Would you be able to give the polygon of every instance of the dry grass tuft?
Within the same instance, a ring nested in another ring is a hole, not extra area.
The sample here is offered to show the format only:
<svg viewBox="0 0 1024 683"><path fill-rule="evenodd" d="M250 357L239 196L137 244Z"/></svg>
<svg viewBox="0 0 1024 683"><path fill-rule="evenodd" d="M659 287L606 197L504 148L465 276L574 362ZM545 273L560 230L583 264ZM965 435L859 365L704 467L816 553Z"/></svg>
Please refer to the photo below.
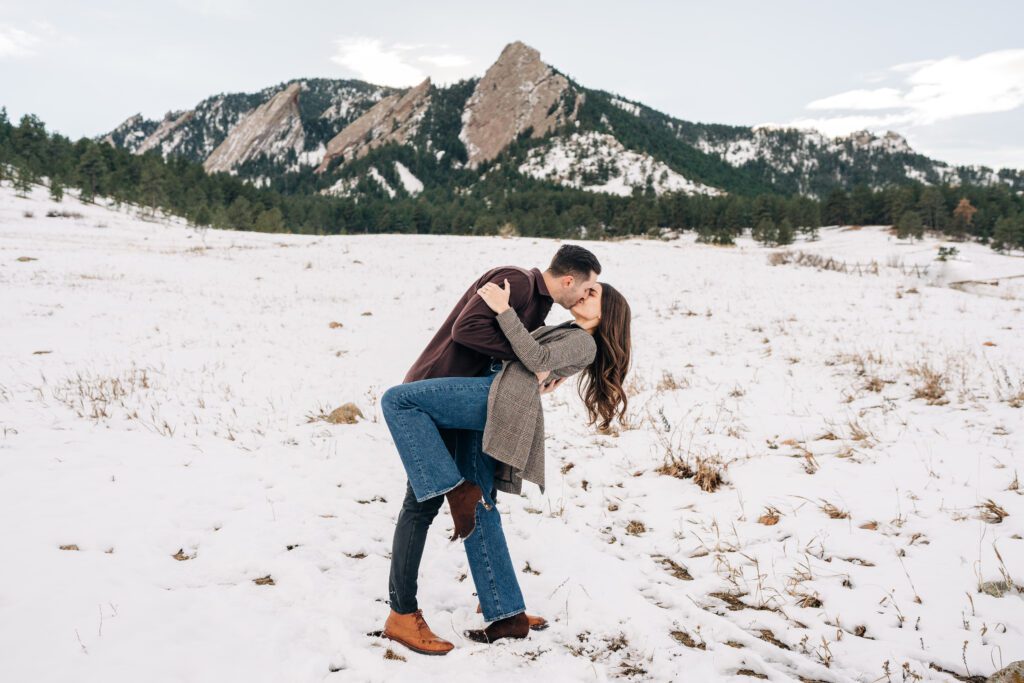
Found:
<svg viewBox="0 0 1024 683"><path fill-rule="evenodd" d="M832 519L846 519L850 518L849 512L841 509L828 501L822 500L822 504L818 508Z"/></svg>
<svg viewBox="0 0 1024 683"><path fill-rule="evenodd" d="M945 399L947 379L943 373L932 367L926 362L921 362L909 368L910 374L918 378L921 383L914 389L914 398L924 399L931 405L942 405L949 402Z"/></svg>
<svg viewBox="0 0 1024 683"><path fill-rule="evenodd" d="M881 392L885 385L885 381L877 376L872 375L867 378L863 386L865 390L877 393Z"/></svg>
<svg viewBox="0 0 1024 683"><path fill-rule="evenodd" d="M798 593L793 596L797 598L796 603L799 606L803 608L820 608L823 604L818 594L802 593Z"/></svg>
<svg viewBox="0 0 1024 683"><path fill-rule="evenodd" d="M343 323L336 321L331 321L329 324L329 328L332 329L339 329L344 327Z"/></svg>
<svg viewBox="0 0 1024 683"><path fill-rule="evenodd" d="M383 656L384 660L391 660L404 662L407 661L405 657L397 653L391 648L387 648Z"/></svg>
<svg viewBox="0 0 1024 683"><path fill-rule="evenodd" d="M631 520L626 527L626 533L630 535L638 536L646 532L647 528L643 522L638 520Z"/></svg>
<svg viewBox="0 0 1024 683"><path fill-rule="evenodd" d="M691 635L684 631L678 630L669 632L672 638L684 646L695 649L706 650L706 644L703 640L699 642L694 639Z"/></svg>
<svg viewBox="0 0 1024 683"><path fill-rule="evenodd" d="M656 468L654 472L680 479L686 479L694 477L694 472L688 463L674 455L669 455L663 464Z"/></svg>
<svg viewBox="0 0 1024 683"><path fill-rule="evenodd" d="M697 458L697 468L693 476L694 481L704 492L713 492L719 488L724 482L721 472L718 466L720 463L709 458Z"/></svg>
<svg viewBox="0 0 1024 683"><path fill-rule="evenodd" d="M661 564L663 568L671 574L675 578L680 580L691 581L693 578L688 569L665 556L655 555L653 558Z"/></svg>
<svg viewBox="0 0 1024 683"><path fill-rule="evenodd" d="M325 421L331 424L356 424L359 419L365 419L360 409L353 403L349 402L335 409L329 414L321 418Z"/></svg>
<svg viewBox="0 0 1024 683"><path fill-rule="evenodd" d="M271 575L268 575L254 579L253 578L253 582L257 585L269 585L271 586L276 585L274 580Z"/></svg>
<svg viewBox="0 0 1024 683"><path fill-rule="evenodd" d="M60 550L69 551L78 551L81 549L75 544L69 544L65 545L58 546Z"/></svg>
<svg viewBox="0 0 1024 683"><path fill-rule="evenodd" d="M679 378L667 371L663 371L662 376L656 386L656 392L672 391L690 387L689 381L685 378Z"/></svg>
<svg viewBox="0 0 1024 683"><path fill-rule="evenodd" d="M776 638L773 632L769 629L759 629L757 636L758 638L775 646L781 649L788 650L792 649L788 645Z"/></svg>
<svg viewBox="0 0 1024 683"><path fill-rule="evenodd" d="M1010 515L1007 511L989 498L985 503L975 506L979 511L979 519L992 524L1001 524L1003 520Z"/></svg>
<svg viewBox="0 0 1024 683"><path fill-rule="evenodd" d="M773 526L778 523L781 517L780 511L776 507L767 506L764 513L758 518L758 523L768 526Z"/></svg>
<svg viewBox="0 0 1024 683"><path fill-rule="evenodd" d="M190 560L195 558L195 555L190 556L184 552L183 548L179 548L179 550L174 554L171 557L178 561L185 561Z"/></svg>

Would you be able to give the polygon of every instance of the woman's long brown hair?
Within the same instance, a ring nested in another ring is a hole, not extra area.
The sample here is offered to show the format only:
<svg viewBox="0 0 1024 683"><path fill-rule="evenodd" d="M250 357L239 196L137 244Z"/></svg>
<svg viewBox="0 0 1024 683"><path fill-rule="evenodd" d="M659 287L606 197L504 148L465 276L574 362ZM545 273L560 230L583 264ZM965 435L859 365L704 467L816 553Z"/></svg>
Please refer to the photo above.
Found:
<svg viewBox="0 0 1024 683"><path fill-rule="evenodd" d="M622 384L631 362L631 338L630 334L631 310L624 297L613 286L601 282L601 320L594 332L597 350L594 362L583 371L578 393L588 409L590 424L598 423L598 430L608 430L613 419L618 418L621 424L629 402Z"/></svg>

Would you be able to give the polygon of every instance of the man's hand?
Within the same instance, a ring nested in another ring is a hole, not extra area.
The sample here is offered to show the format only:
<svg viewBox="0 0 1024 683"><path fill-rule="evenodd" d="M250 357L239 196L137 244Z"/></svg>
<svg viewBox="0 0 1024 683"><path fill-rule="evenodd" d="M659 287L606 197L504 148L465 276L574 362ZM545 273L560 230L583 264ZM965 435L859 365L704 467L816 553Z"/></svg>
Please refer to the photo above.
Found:
<svg viewBox="0 0 1024 683"><path fill-rule="evenodd" d="M548 394L552 392L560 386L568 378L564 377L555 380L551 382L546 385L542 384L539 391L540 395Z"/></svg>
<svg viewBox="0 0 1024 683"><path fill-rule="evenodd" d="M545 371L537 372L535 374L537 377L539 383L543 383L547 379L550 374L550 369Z"/></svg>
<svg viewBox="0 0 1024 683"><path fill-rule="evenodd" d="M511 292L510 283L506 277L503 288L494 283L487 283L477 290L477 293L494 312L499 314L510 308L509 302Z"/></svg>

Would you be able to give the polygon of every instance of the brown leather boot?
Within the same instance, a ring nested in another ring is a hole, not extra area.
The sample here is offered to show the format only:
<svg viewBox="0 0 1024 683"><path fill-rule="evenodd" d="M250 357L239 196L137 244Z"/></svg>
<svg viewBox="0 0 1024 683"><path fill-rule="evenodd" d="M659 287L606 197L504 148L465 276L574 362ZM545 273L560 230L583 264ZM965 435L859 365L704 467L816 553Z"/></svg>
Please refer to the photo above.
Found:
<svg viewBox="0 0 1024 683"><path fill-rule="evenodd" d="M491 643L502 638L512 638L519 639L526 638L530 633L529 620L524 612L513 616L493 622L484 629L464 630L465 637L476 642Z"/></svg>
<svg viewBox="0 0 1024 683"><path fill-rule="evenodd" d="M445 655L455 647L452 643L441 638L432 632L422 615L422 609L409 614L400 614L391 609L381 636L395 641L418 653L428 655Z"/></svg>
<svg viewBox="0 0 1024 683"><path fill-rule="evenodd" d="M535 631L541 631L546 629L550 626L548 622L544 617L527 614L527 618L530 630ZM482 607L478 604L476 611L478 614L482 614Z"/></svg>
<svg viewBox="0 0 1024 683"><path fill-rule="evenodd" d="M482 501L482 492L479 486L469 481L465 480L455 488L445 494L449 504L450 511L454 521L455 528L454 533L450 540L465 539L472 532L475 527L476 504Z"/></svg>

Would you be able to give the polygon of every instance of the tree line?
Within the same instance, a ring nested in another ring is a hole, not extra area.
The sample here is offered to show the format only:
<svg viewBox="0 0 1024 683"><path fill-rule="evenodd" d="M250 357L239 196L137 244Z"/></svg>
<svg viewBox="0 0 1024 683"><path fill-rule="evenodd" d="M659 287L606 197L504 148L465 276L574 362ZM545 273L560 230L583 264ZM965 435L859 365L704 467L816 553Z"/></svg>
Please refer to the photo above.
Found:
<svg viewBox="0 0 1024 683"><path fill-rule="evenodd" d="M757 194L714 197L673 194L655 195L650 185L624 197L582 191L523 176L499 159L474 178L438 165L436 158L395 146L380 148L361 163L387 169L389 160L401 160L417 174L435 174L437 181L415 197L400 192L394 199L366 182L355 197L330 197L315 192L324 183L309 179L258 187L225 173L207 174L200 164L173 157L164 160L156 150L139 156L88 137L74 141L46 130L44 123L32 115L23 116L15 126L0 107L0 180L10 180L22 194L46 178L53 198L59 201L67 187L77 188L83 202L102 197L184 217L197 226L230 229L318 234L382 233L501 234L562 238L602 239L656 233L665 228L696 231L701 241L728 245L747 228L763 244L786 244L802 233L812 235L823 224L892 224L902 237L920 237L928 229L955 239L975 239L999 249L1024 249L1024 197L1003 185L951 186L906 185L875 190L859 184L850 191L835 190L822 200L797 195Z"/></svg>

